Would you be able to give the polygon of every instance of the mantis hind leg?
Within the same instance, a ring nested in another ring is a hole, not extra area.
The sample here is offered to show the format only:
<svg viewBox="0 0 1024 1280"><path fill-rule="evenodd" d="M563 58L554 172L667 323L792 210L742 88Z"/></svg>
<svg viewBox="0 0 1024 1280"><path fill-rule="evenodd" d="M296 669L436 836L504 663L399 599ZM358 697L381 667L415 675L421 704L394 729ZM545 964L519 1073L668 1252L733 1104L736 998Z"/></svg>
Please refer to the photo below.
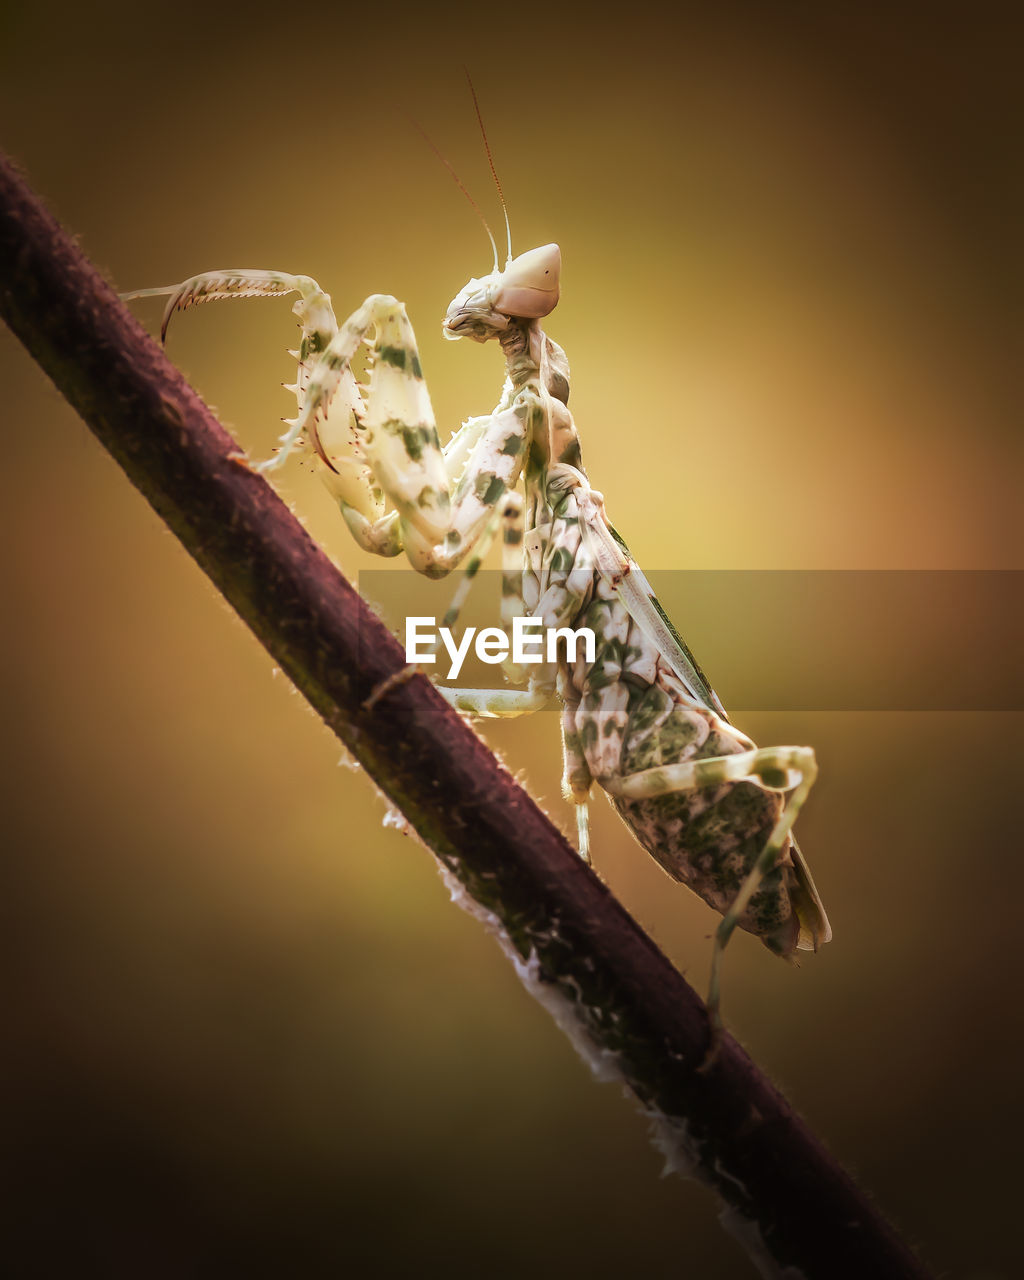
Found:
<svg viewBox="0 0 1024 1280"><path fill-rule="evenodd" d="M762 850L748 871L733 901L724 913L715 936L707 1001L712 1039L705 1065L713 1060L722 1028L720 1009L722 956L725 948L765 875L775 867L795 821L817 776L817 766L813 749L804 747L775 747L663 766L624 777L601 778L600 783L610 794L633 800L655 797L675 791L720 785L729 782L754 782L770 791L791 792ZM827 938L827 921L816 898L815 907L820 916L822 939Z"/></svg>
<svg viewBox="0 0 1024 1280"><path fill-rule="evenodd" d="M721 986L721 967L724 950L749 903L765 876L775 865L817 775L816 761L812 749L783 748L755 752L760 757L753 780L763 781L761 771L781 770L789 783L791 772L795 770L800 776L791 792L763 850L748 873L737 895L719 923L715 936L707 1001L713 1034L712 1052L723 1029L720 1011Z"/></svg>

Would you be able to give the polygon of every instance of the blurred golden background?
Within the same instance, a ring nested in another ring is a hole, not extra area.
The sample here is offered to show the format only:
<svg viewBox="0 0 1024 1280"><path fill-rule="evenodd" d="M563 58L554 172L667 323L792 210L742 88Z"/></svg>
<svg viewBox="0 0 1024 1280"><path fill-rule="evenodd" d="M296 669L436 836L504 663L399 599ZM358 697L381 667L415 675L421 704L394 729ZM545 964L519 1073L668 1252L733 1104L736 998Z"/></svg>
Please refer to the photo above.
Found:
<svg viewBox="0 0 1024 1280"><path fill-rule="evenodd" d="M473 72L520 249L557 239L564 255L563 298L548 327L572 361L574 409L589 473L645 569L1006 569L1019 565L1020 424L1010 390L1019 293L1019 53L1007 7L790 7L486 8L317 10L5 5L0 18L0 141L119 289L168 284L210 267L266 266L316 275L344 316L372 291L393 291L409 305L442 434L495 403L502 373L498 351L442 341L439 322L454 291L490 266L483 230L408 118L420 120L497 225L499 216L461 68ZM752 1277L703 1188L667 1178L632 1106L589 1074L480 928L450 905L427 851L381 824L386 809L205 579L5 329L0 338L3 377L5 977L5 1136L11 1275L179 1276L271 1269L299 1275ZM982 1280L1019 1275L1016 1124L1020 1121L1020 716L987 712L748 712L733 716L758 741L814 744L823 770L799 830L835 929L835 942L795 972L740 936L726 958L728 1023L937 1271ZM202 308L172 325L168 350L248 450L265 457L290 407L292 319L284 302ZM717 916L666 879L599 800L594 835L598 871L701 990ZM556 721L545 716L488 730L489 739L566 831ZM275 483L350 576L368 568L309 470L292 465ZM896 662L922 638L877 622ZM691 640L713 681L716 657ZM136 310L155 329L159 302Z"/></svg>

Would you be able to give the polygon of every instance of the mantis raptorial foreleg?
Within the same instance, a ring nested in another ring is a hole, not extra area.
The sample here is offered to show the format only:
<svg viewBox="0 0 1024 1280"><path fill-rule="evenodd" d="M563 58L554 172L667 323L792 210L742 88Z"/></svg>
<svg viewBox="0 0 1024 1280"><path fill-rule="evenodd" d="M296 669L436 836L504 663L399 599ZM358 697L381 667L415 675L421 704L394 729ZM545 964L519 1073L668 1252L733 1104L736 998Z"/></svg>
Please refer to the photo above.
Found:
<svg viewBox="0 0 1024 1280"><path fill-rule="evenodd" d="M440 446L413 331L402 303L388 295L373 295L344 322L311 368L302 407L282 445L284 454L305 429L315 433L317 415L328 406L342 376L348 371L361 342L373 330L371 379L355 442L375 482L396 512L372 521L341 497L342 510L353 534L369 550L378 550L382 537L392 538L395 522L399 525L400 542L414 568L436 577L448 572L476 541L501 497L518 481L535 406L529 396L473 424L474 443L455 488L449 464L453 469L460 454L453 450L450 464Z"/></svg>
<svg viewBox="0 0 1024 1280"><path fill-rule="evenodd" d="M303 340L299 350L293 353L304 363L310 353L325 349L338 328L330 298L312 277L268 270L241 269L200 273L174 286L131 291L121 295L124 300L163 296L168 298L161 324L161 340L165 340L170 320L175 313L206 302L257 297L281 297L293 292L300 294L292 309L303 329Z"/></svg>
<svg viewBox="0 0 1024 1280"><path fill-rule="evenodd" d="M448 573L476 543L500 499L518 482L529 434L542 408L531 388L514 397L507 393L495 413L468 420L444 450L440 445L414 333L402 303L388 295L372 295L339 326L328 296L312 278L271 271L206 272L170 288L142 291L125 297L170 294L161 333L175 312L203 302L238 297L300 295L293 308L302 328L298 378L293 387L300 410L281 437L277 455L256 468L267 472L281 467L305 433L324 467L323 475L357 541L367 550L390 557L404 550L414 568L434 577ZM351 365L363 342L368 346L369 386L358 388ZM329 414L334 399L341 399L342 413Z"/></svg>

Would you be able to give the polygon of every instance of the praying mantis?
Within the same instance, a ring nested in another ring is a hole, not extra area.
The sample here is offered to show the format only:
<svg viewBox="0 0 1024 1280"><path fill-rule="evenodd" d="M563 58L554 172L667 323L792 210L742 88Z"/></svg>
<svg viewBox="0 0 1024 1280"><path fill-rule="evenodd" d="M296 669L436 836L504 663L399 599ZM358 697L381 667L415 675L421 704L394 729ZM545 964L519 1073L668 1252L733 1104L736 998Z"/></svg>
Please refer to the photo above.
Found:
<svg viewBox="0 0 1024 1280"><path fill-rule="evenodd" d="M500 531L503 544L501 627L510 633L518 617L536 620L546 629L590 627L596 644L589 658L562 646L556 659L526 667L506 660L507 688L440 690L452 706L475 717L512 717L537 711L557 697L561 702L565 798L576 807L579 855L590 862L588 799L596 782L637 840L672 878L688 886L723 916L715 933L707 1001L714 1045L721 1030L721 969L723 952L736 927L752 932L780 957L817 948L831 938L831 928L792 829L817 774L814 751L800 746L759 748L735 726L605 513L603 495L589 484L569 400L570 372L565 352L540 326L560 300L561 252L550 243L513 257L509 231L507 263L472 279L452 299L443 322L444 337L498 343L506 361L506 380L493 411L467 420L441 447L414 333L403 304L390 295L372 295L340 325L329 296L312 277L267 270L210 271L165 288L136 291L123 297L168 296L160 337L177 311L218 299L297 295L292 308L301 329L295 394L298 408L275 456L255 469L276 471L303 442L357 543L381 557L404 554L415 571L438 579L465 562L466 572L444 622L454 622L475 573ZM359 383L352 363L365 348L366 368Z"/></svg>

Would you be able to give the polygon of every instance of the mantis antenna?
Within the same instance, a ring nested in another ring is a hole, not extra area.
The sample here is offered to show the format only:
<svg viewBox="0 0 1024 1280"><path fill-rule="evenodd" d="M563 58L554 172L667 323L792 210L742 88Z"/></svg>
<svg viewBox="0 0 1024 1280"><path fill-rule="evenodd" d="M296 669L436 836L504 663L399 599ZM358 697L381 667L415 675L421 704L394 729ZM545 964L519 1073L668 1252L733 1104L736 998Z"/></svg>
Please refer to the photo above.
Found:
<svg viewBox="0 0 1024 1280"><path fill-rule="evenodd" d="M419 123L413 117L409 118L433 152L450 173L454 181L465 196L480 219L485 229L492 248L495 273L499 270L498 252L493 234L481 210L459 177L451 164L435 144ZM508 225L506 214L506 226Z"/></svg>
<svg viewBox="0 0 1024 1280"><path fill-rule="evenodd" d="M512 261L512 249L511 234L507 210L500 182L497 175L476 92L468 70L464 68L472 97L477 118L492 175L498 192L506 225L508 262Z"/></svg>

